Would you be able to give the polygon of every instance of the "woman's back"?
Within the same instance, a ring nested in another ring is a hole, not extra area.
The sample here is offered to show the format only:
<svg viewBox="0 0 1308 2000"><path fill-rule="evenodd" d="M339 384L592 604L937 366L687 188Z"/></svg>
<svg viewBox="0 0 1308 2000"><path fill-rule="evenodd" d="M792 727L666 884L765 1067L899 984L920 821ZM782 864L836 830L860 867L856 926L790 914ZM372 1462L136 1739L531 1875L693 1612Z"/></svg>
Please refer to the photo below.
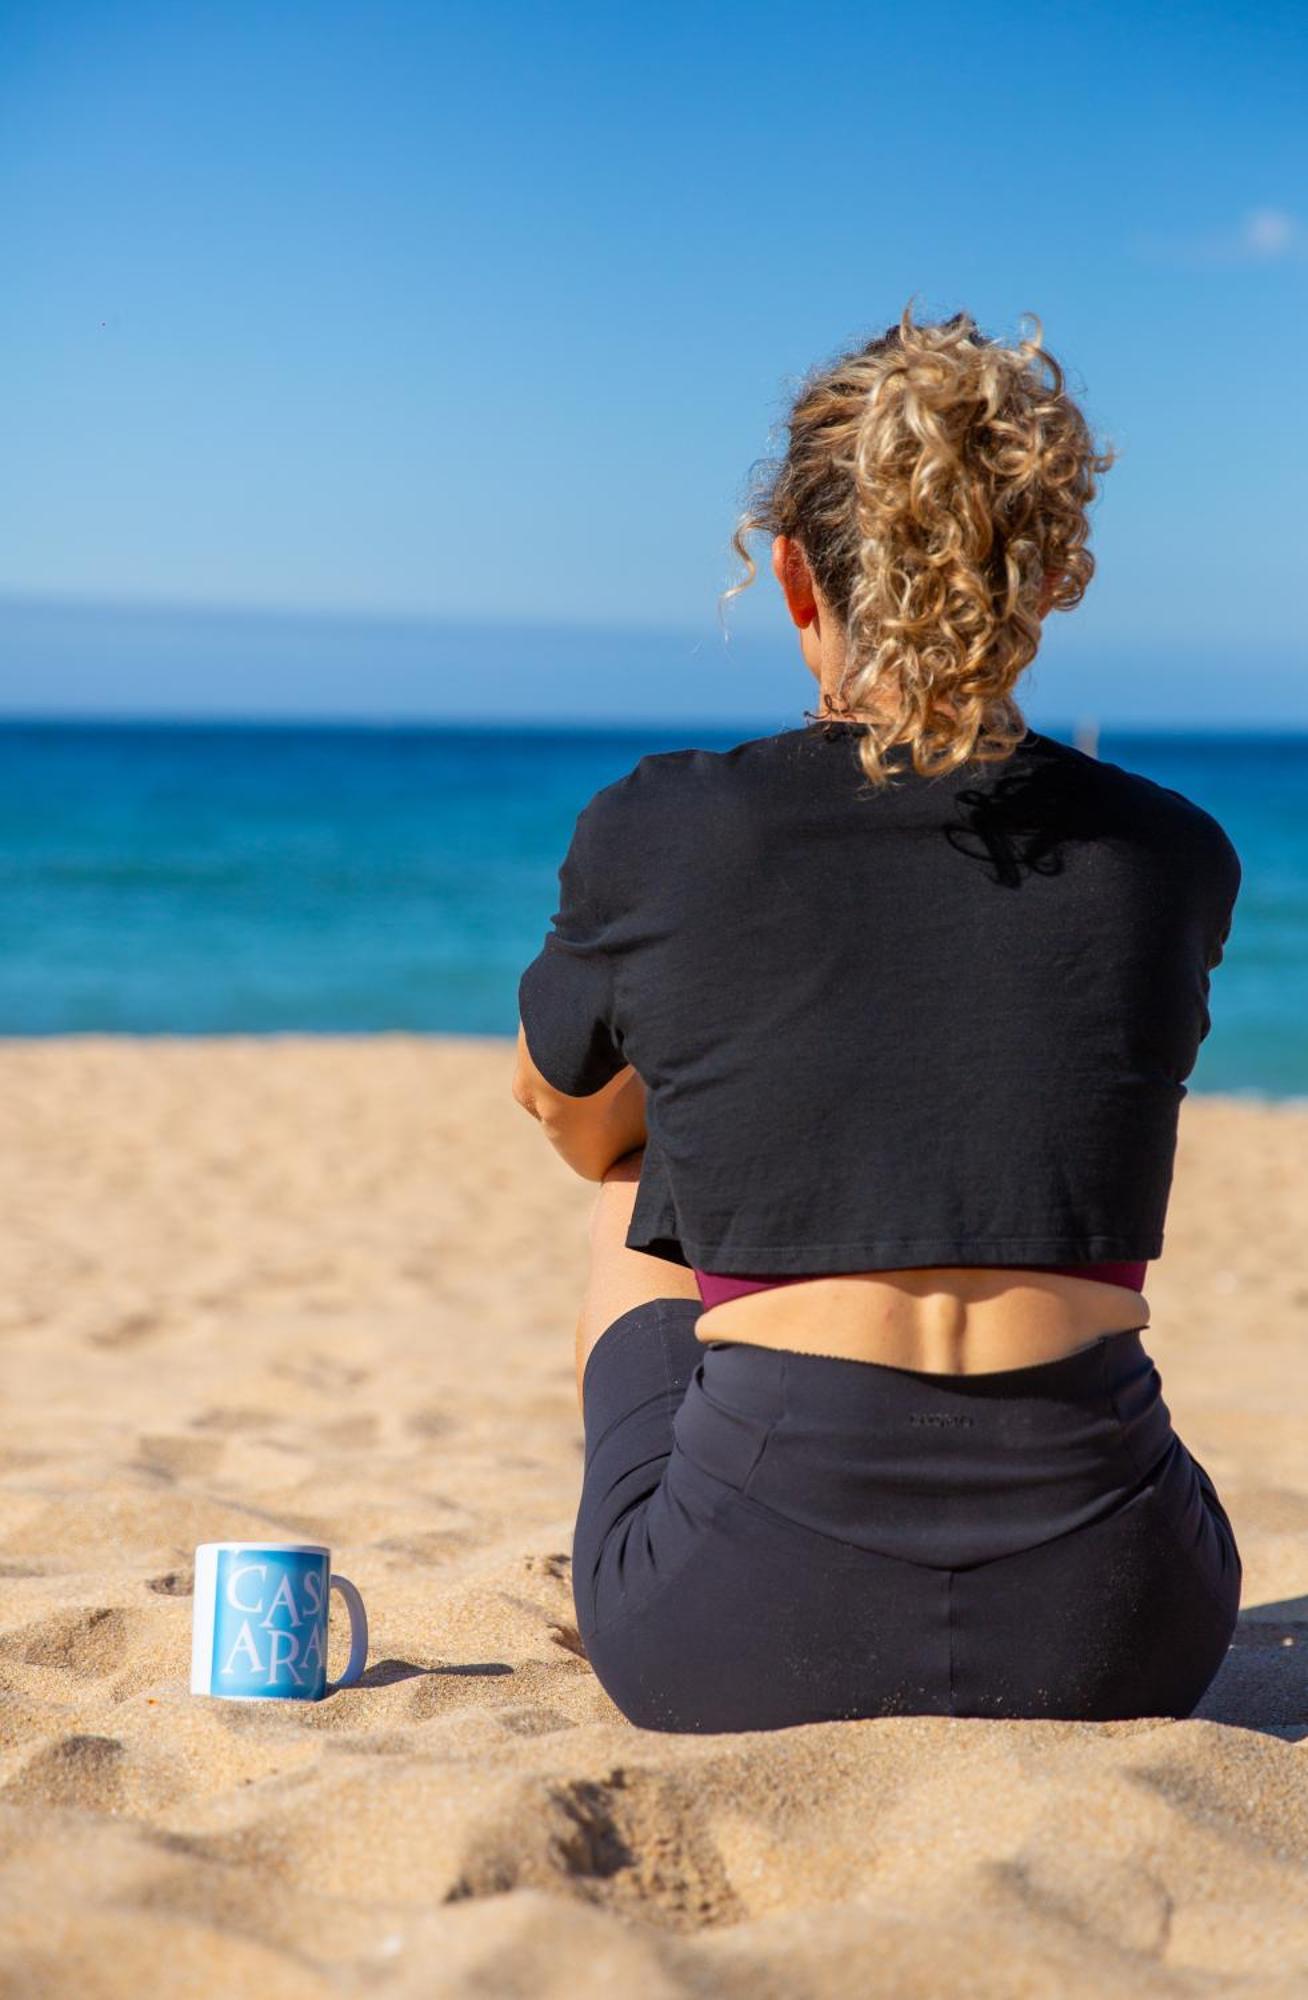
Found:
<svg viewBox="0 0 1308 2000"><path fill-rule="evenodd" d="M1221 957L1240 880L1239 858L1218 822L1182 795L1029 729L1011 758L923 779L901 758L891 787L869 793L857 762L858 723L824 722L747 741L721 754L694 749L646 758L585 808L560 876L562 901L545 948L521 980L523 1026L537 1061L562 1089L593 1090L629 1062L645 1081L648 1142L627 1244L710 1272L821 1274L936 1265L1001 1266L1154 1258L1161 1252L1180 1101L1208 1024L1208 974Z"/></svg>

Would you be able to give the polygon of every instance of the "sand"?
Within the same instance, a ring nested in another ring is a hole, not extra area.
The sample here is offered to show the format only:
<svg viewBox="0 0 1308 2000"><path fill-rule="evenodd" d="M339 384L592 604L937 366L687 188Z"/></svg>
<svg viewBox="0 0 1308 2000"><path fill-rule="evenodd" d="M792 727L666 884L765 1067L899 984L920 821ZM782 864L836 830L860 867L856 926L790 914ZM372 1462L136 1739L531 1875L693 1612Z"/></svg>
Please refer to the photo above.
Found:
<svg viewBox="0 0 1308 2000"><path fill-rule="evenodd" d="M1236 1645L1198 1718L1095 1725L892 1719L715 1738L644 1733L627 1724L592 1677L574 1628L568 1558L582 1459L571 1346L591 1189L568 1173L509 1095L511 1044L494 1038L0 1043L1 1359L6 1415L0 1507L0 1995L241 1995L726 1996L1308 1994L1308 1109L1193 1096L1185 1102L1167 1248L1149 1286L1155 1351L1177 1427L1219 1482L1245 1554L1245 1607ZM369 1600L373 1644L364 1683L317 1704L227 1703L189 1694L191 1556L202 1539L325 1540Z"/></svg>

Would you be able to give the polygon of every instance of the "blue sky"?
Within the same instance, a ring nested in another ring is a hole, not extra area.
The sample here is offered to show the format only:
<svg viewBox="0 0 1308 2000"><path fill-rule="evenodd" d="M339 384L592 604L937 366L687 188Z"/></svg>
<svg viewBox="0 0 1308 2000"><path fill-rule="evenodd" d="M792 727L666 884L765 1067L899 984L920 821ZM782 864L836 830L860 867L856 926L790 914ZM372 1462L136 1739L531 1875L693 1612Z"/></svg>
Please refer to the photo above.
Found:
<svg viewBox="0 0 1308 2000"><path fill-rule="evenodd" d="M770 576L727 610L737 650L722 646L716 595L738 572L728 541L751 463L774 446L789 387L811 365L891 323L911 295L921 317L968 307L987 331L1011 336L1034 311L1095 427L1119 448L1094 520L1099 573L1078 612L1052 621L1027 707L1036 722L1079 710L1113 721L1308 723L1308 669L1301 611L1308 449L1302 330L1308 305L1308 11L1296 6L853 6L351 5L14 5L2 0L6 55L0 74L5 442L0 478L0 707L523 714L612 718L752 714L809 699ZM319 682L312 656L334 613L334 669Z"/></svg>

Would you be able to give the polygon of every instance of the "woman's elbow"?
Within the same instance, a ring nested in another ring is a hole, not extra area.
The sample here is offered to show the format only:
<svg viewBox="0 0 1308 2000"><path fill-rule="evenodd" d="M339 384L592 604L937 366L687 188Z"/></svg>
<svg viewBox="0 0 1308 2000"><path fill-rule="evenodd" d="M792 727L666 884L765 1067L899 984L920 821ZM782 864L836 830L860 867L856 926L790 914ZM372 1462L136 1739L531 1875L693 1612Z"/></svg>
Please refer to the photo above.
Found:
<svg viewBox="0 0 1308 2000"><path fill-rule="evenodd" d="M519 1071L514 1074L511 1086L511 1094L514 1101L534 1118L540 1121L541 1115L536 1096L529 1079Z"/></svg>

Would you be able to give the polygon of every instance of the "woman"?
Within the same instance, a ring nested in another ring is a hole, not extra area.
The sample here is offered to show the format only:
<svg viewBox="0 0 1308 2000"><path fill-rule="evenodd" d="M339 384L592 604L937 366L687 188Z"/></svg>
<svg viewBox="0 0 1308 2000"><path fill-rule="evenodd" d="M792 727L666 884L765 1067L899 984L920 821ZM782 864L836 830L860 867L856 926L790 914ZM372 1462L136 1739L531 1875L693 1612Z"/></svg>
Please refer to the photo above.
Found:
<svg viewBox="0 0 1308 2000"><path fill-rule="evenodd" d="M1190 1713L1223 1660L1238 1610L1241 1562L1211 1481L1174 1433L1146 1350L1145 1266L1160 1253L1184 1083L1208 1028L1208 977L1228 938L1241 864L1218 822L1181 794L1027 729L1012 695L1049 611L1078 604L1092 574L1087 511L1113 453L1097 450L1040 330L1012 348L983 337L967 315L916 325L908 309L888 332L808 377L733 545L761 529L820 699L805 725L733 747L649 755L585 806L560 873L560 906L541 953L522 975L516 1094L571 1167L600 1184L577 1348L587 1456L572 1565L579 1630L598 1678L628 1719L655 1730L732 1731L892 1713L1103 1718Z"/></svg>

